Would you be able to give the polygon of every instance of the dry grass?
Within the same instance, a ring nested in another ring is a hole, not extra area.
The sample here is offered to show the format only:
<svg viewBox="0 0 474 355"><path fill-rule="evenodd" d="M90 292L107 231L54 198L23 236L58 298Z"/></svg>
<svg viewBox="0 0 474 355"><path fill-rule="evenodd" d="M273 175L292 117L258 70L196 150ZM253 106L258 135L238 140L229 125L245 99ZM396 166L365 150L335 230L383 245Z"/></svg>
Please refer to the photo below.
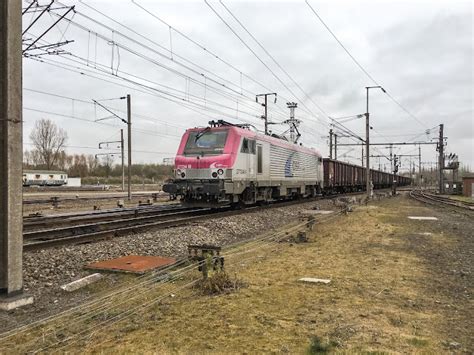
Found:
<svg viewBox="0 0 474 355"><path fill-rule="evenodd" d="M213 295L226 294L234 292L245 286L245 283L236 276L238 275L231 276L225 271L213 272L208 278L201 280L195 284L194 289L201 293L203 295Z"/></svg>
<svg viewBox="0 0 474 355"><path fill-rule="evenodd" d="M455 278L443 271L458 262L468 268L472 268L472 258L456 260L452 258L463 258L462 249L472 250L472 224L463 226L468 233L459 237L444 225L423 221L408 221L407 215L432 215L429 209L407 199L397 198L358 208L355 212L314 228L308 243L298 244L285 243L251 244L251 252L238 254L226 258L226 271L235 274L249 286L230 293L205 297L200 290L186 288L118 324L102 329L91 337L64 349L76 352L201 353L251 353L274 352L314 354L337 351L364 352L412 352L437 353L454 350L472 351L471 329L473 324L469 298L464 298L459 289L472 287L472 280ZM301 277L331 278L331 284L304 284L297 281ZM200 275L197 271L168 287L177 287ZM161 289L155 296L167 294Z"/></svg>

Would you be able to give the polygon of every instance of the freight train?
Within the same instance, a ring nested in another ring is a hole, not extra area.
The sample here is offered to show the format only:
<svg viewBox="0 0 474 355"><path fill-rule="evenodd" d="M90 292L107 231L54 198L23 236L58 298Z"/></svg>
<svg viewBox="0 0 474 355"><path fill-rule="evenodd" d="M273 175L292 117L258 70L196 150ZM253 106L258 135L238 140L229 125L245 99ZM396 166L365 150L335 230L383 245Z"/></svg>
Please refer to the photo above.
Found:
<svg viewBox="0 0 474 355"><path fill-rule="evenodd" d="M233 124L220 120L210 122L207 128L194 128L186 130L181 140L175 160L174 178L164 184L163 189L173 199L180 198L183 203L190 206L209 207L217 207L229 205L241 206L292 198L312 197L320 195L365 190L365 168L331 159L323 159L318 151L288 141L276 135L265 135L252 131L247 124ZM375 189L391 187L394 179L399 187L411 183L408 178L371 169L371 179Z"/></svg>

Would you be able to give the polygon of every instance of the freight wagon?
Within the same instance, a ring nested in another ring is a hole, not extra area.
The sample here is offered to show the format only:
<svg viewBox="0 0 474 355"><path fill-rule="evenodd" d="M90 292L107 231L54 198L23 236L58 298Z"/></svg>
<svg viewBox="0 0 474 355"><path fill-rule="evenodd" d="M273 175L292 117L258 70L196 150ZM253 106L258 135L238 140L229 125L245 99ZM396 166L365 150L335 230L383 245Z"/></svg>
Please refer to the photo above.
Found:
<svg viewBox="0 0 474 355"><path fill-rule="evenodd" d="M349 192L362 191L366 189L366 168L352 164L326 158L323 159L324 181L324 188L323 190L325 194L331 194ZM390 188L394 183L398 186L405 186L410 184L412 182L410 178L372 169L370 171L372 184L374 189Z"/></svg>

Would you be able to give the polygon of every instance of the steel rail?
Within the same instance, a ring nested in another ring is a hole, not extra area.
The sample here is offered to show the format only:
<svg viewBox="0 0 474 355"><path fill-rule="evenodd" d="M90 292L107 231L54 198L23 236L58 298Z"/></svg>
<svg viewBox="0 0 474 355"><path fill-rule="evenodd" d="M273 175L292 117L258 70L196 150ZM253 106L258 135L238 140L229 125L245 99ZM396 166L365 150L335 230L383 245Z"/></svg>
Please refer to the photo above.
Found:
<svg viewBox="0 0 474 355"><path fill-rule="evenodd" d="M465 201L456 201L447 197L439 196L419 190L412 190L409 196L420 202L428 204L441 206L448 207L453 207L460 208L465 210L474 211L474 203L469 202Z"/></svg>
<svg viewBox="0 0 474 355"><path fill-rule="evenodd" d="M134 217L150 215L157 215L161 213L182 211L192 209L190 208L181 206L180 204L173 204L171 205L147 206L142 206L131 208L119 208L104 210L90 211L79 213L73 213L52 215L40 216L27 216L23 218L24 230L31 230L48 227L59 226L66 224L70 225L79 223L83 223L91 221L97 221L97 222L117 219L118 218Z"/></svg>
<svg viewBox="0 0 474 355"><path fill-rule="evenodd" d="M34 204L50 204L55 202L59 203L63 202L89 201L94 200L105 200L124 199L128 196L125 195L121 196L104 196L82 197L62 197L64 198L53 196L47 198L29 199L23 200L23 204L29 205ZM146 194L132 194L132 198L136 198L145 197L153 198L153 193L148 193ZM158 195L157 193L156 197L159 198L165 197L168 198L168 194Z"/></svg>
<svg viewBox="0 0 474 355"><path fill-rule="evenodd" d="M327 196L319 196L311 198L300 199L257 206L251 206L244 209L235 210L230 208L212 209L203 209L203 208L178 212L174 213L172 212L156 216L147 216L94 223L85 224L71 227L42 230L24 233L24 239L29 241L25 243L23 247L24 251L30 251L63 245L68 244L75 244L94 241L123 235L130 233L152 228L167 228L173 226L184 225L195 221L210 218L208 217L219 218L237 215L273 208L285 207L298 204L323 200L334 199L350 195L357 195L364 194L364 192L349 193Z"/></svg>

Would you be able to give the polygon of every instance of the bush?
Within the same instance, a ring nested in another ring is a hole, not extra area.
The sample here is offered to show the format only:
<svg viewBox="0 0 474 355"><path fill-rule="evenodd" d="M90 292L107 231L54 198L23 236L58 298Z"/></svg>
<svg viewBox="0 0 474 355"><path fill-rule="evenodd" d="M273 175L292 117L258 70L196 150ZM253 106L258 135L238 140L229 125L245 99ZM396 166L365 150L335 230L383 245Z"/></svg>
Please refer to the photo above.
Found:
<svg viewBox="0 0 474 355"><path fill-rule="evenodd" d="M319 337L315 336L313 336L311 340L310 344L306 352L306 354L311 355L320 354L324 354L330 351L334 344L330 343L324 343Z"/></svg>
<svg viewBox="0 0 474 355"><path fill-rule="evenodd" d="M201 280L196 284L195 288L199 290L203 295L214 295L234 292L241 288L245 286L244 282L236 277L236 275L233 277L229 276L229 274L224 271L219 271L221 272L216 272L207 278Z"/></svg>

